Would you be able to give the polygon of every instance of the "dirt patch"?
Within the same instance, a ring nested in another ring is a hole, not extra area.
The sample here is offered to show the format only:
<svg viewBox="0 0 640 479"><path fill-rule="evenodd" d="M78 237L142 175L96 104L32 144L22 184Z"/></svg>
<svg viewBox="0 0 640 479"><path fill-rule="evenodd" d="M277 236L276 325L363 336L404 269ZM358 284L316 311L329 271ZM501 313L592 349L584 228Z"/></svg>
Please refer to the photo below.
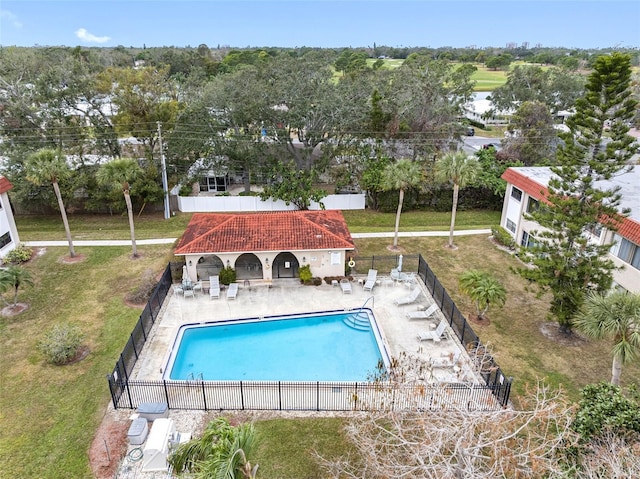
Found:
<svg viewBox="0 0 640 479"><path fill-rule="evenodd" d="M82 254L77 254L73 257L69 256L65 256L60 259L59 261L64 264L74 264L83 262L86 260L86 256Z"/></svg>
<svg viewBox="0 0 640 479"><path fill-rule="evenodd" d="M110 479L114 477L119 465L127 450L128 444L128 439L127 435L129 426L128 418L111 412L105 415L95 435L89 450L89 458L90 466L96 479Z"/></svg>
<svg viewBox="0 0 640 479"><path fill-rule="evenodd" d="M389 245L385 248L389 251L396 253L404 253L405 251L402 247L398 246Z"/></svg>
<svg viewBox="0 0 640 479"><path fill-rule="evenodd" d="M473 313L469 313L467 317L468 321L474 325L482 326L486 326L490 325L490 319L486 316L481 318L477 315Z"/></svg>
<svg viewBox="0 0 640 479"><path fill-rule="evenodd" d="M18 303L15 305L10 305L5 307L0 311L0 315L4 317L13 317L20 314L28 309L29 305L25 303Z"/></svg>
<svg viewBox="0 0 640 479"><path fill-rule="evenodd" d="M90 351L89 347L87 346L81 346L75 356L65 363L64 362L65 365L72 364L79 362L83 360L89 355Z"/></svg>
<svg viewBox="0 0 640 479"><path fill-rule="evenodd" d="M588 341L583 337L574 332L568 333L561 331L558 323L548 321L539 324L539 329L542 335L548 339L564 346L581 347Z"/></svg>
<svg viewBox="0 0 640 479"><path fill-rule="evenodd" d="M134 308L143 310L147 303L148 302L139 303L131 301L125 298L123 301L125 305Z"/></svg>

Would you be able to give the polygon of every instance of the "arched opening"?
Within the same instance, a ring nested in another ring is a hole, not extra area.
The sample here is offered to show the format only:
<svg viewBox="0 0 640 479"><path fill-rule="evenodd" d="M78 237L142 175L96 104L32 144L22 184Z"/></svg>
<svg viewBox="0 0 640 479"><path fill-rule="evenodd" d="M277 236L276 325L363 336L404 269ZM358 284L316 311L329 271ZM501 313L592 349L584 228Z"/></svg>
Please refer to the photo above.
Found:
<svg viewBox="0 0 640 479"><path fill-rule="evenodd" d="M273 259L272 274L272 278L294 278L299 277L299 263L296 257L291 252L281 252Z"/></svg>
<svg viewBox="0 0 640 479"><path fill-rule="evenodd" d="M245 253L238 257L235 263L236 277L238 280L257 279L263 279L263 274L262 265L258 257L252 253Z"/></svg>
<svg viewBox="0 0 640 479"><path fill-rule="evenodd" d="M218 256L214 255L208 255L200 258L196 266L197 278L203 280L209 280L209 276L219 275L220 270L224 269L224 265L222 261Z"/></svg>

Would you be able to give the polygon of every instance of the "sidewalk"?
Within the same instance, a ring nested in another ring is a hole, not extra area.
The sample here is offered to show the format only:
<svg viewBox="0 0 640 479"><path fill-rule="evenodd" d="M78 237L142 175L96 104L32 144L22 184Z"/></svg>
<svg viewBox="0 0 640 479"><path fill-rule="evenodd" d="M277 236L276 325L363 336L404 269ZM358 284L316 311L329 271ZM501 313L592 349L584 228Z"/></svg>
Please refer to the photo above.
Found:
<svg viewBox="0 0 640 479"><path fill-rule="evenodd" d="M85 246L131 246L131 240L74 240L73 245L78 247ZM424 231L422 232L399 232L398 237L449 237L449 231ZM61 247L68 246L66 239L61 241L27 241L21 243L31 247ZM394 237L394 232L373 232L369 233L352 233L351 237L355 239L364 238L381 238ZM136 244L140 246L146 245L173 244L178 238L164 238L160 239L156 239L136 240ZM472 230L462 230L454 231L454 236L491 234L491 229L476 229Z"/></svg>

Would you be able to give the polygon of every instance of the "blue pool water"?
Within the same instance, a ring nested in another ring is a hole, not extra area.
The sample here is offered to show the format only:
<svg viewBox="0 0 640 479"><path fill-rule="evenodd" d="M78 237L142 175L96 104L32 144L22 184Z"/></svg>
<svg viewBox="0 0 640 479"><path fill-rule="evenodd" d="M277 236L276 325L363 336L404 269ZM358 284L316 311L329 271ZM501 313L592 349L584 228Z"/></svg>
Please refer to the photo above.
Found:
<svg viewBox="0 0 640 479"><path fill-rule="evenodd" d="M355 329L345 324L345 317L349 320L355 313L322 313L311 315L300 315L276 319L247 320L199 325L183 326L177 336L175 346L165 371L165 379L177 380L198 379L210 380L287 381L363 381L375 371L384 351L371 310L362 310L358 317L368 319L373 326L364 331Z"/></svg>

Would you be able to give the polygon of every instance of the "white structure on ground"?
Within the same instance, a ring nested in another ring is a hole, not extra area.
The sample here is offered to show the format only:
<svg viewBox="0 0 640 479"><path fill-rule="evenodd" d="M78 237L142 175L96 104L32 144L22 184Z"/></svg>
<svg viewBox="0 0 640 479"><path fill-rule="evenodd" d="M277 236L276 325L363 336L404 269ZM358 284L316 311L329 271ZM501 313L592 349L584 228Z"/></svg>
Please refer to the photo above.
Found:
<svg viewBox="0 0 640 479"><path fill-rule="evenodd" d="M12 190L13 186L4 176L0 176L0 257L3 257L17 246L20 242L18 233L14 219L8 195L8 191Z"/></svg>
<svg viewBox="0 0 640 479"><path fill-rule="evenodd" d="M592 240L600 244L611 244L609 256L618 269L614 270L613 277L616 286L635 293L640 293L640 166L635 166L630 172L618 175L611 180L598 182L597 185L602 189L608 190L619 187L622 197L620 208L628 209L632 212L625 218L616 232L610 230L602 226L591 232ZM549 167L513 167L506 170L502 177L507 184L500 225L514 237L518 245L529 246L536 242L532 232L542 229L537 223L524 217L525 213L533 211L548 193L547 185L554 174Z"/></svg>

